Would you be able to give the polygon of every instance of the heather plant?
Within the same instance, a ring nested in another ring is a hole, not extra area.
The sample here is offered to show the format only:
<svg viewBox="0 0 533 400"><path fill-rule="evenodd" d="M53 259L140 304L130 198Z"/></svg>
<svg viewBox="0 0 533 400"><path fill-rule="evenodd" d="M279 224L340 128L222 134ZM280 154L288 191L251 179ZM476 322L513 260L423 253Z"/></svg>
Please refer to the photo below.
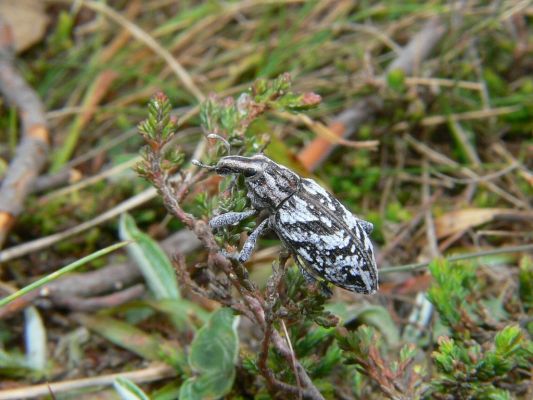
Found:
<svg viewBox="0 0 533 400"><path fill-rule="evenodd" d="M437 312L434 318L438 332L416 343L404 344L382 340L387 333L388 312L382 309L371 318L361 316L355 322L329 311L327 299L318 287L308 286L285 252L281 251L265 287L260 287L250 277L249 271L236 260L225 258L223 250L235 250L240 242L241 232L250 232L255 222L239 223L214 236L204 221L217 213L243 210L247 203L243 182L238 178L225 178L218 182L218 191L196 194L192 210L196 215L187 213L181 206L185 186L194 193L194 185L205 178L203 171L183 170L182 156L175 152L170 157L166 147L179 132L178 123L168 117L170 106L166 96L158 94L150 102L148 120L141 125L141 133L148 143L137 171L158 189L169 211L195 232L209 252L208 259L194 268L204 272L192 274L184 258L177 255L175 263L182 286L232 309L234 313L252 321L258 329L252 337L239 337L240 356L236 360L238 380L253 382L253 389L247 390L259 399L266 395L311 398L333 397L343 391L352 396L365 397L376 389L390 399L442 398L484 398L503 399L526 393L529 380L529 370L532 360L532 343L523 327L524 315L517 311L526 309L528 295L522 286L530 284L529 270L523 266L521 272L521 291L515 291L511 300L515 305L515 312L490 313L489 307L503 308L500 299L491 298L481 287L487 284L473 263L452 263L439 258L428 266L433 282L426 295ZM212 163L230 150L233 154L251 155L264 150L268 152L268 136L252 128L274 110L302 111L317 104L319 97L311 93L300 95L291 92L289 76L284 75L272 82L260 80L235 100L211 95L201 108L201 119L208 146L207 162ZM187 394L182 398L200 398L207 387L187 385ZM423 356L427 346L436 346L429 358ZM341 390L335 384L340 378L344 383ZM230 385L218 393L229 393Z"/></svg>

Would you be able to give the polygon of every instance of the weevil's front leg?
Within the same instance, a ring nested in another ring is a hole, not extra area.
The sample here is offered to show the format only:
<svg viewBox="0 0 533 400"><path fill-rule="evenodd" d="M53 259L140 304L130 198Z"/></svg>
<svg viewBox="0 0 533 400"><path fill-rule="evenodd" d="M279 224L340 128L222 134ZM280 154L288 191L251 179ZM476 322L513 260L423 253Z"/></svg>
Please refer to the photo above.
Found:
<svg viewBox="0 0 533 400"><path fill-rule="evenodd" d="M248 211L240 212L230 212L219 215L213 218L209 222L210 228L217 228L225 226L237 224L239 222L247 218L257 214L259 212L253 209Z"/></svg>
<svg viewBox="0 0 533 400"><path fill-rule="evenodd" d="M269 220L270 219L266 219L260 223L256 228L249 236L239 254L224 254L228 257L233 258L237 260L242 263L243 263L249 259L251 255L256 244L258 237L270 228L268 224Z"/></svg>
<svg viewBox="0 0 533 400"><path fill-rule="evenodd" d="M308 285L313 285L318 284L321 294L326 297L329 298L334 294L328 286L326 282L316 279L308 270L302 263L302 262L297 255L293 255L293 258L305 280Z"/></svg>

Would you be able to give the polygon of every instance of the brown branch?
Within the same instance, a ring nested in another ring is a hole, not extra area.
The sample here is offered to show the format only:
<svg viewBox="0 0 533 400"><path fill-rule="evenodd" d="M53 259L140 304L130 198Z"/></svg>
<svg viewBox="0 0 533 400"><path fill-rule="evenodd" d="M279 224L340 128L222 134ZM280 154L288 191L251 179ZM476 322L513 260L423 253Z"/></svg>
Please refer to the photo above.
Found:
<svg viewBox="0 0 533 400"><path fill-rule="evenodd" d="M132 261L120 264L110 265L91 272L69 274L41 288L17 299L8 305L0 309L0 319L5 318L23 309L29 305L36 299L40 297L47 297L54 304L69 308L74 303L69 303L68 299L72 297L82 298L96 296L129 287L141 280L142 274ZM187 254L198 248L200 244L195 235L184 229L163 240L160 244L164 251L170 256L176 252Z"/></svg>
<svg viewBox="0 0 533 400"><path fill-rule="evenodd" d="M19 214L23 211L24 200L31 189L35 180L46 161L49 149L49 130L45 116L43 104L35 92L25 81L13 65L14 57L12 52L13 40L9 26L0 17L0 91L10 104L19 110L22 128L22 139L7 171L0 190L0 247L2 247L10 230Z"/></svg>
<svg viewBox="0 0 533 400"><path fill-rule="evenodd" d="M90 312L105 308L114 307L128 302L141 297L145 292L145 286L142 284L137 284L123 290L106 295L86 298L78 296L61 297L55 296L54 299L54 305L66 308L72 311Z"/></svg>
<svg viewBox="0 0 533 400"><path fill-rule="evenodd" d="M304 399L324 399L299 361L294 358L292 352L286 342L281 336L277 330L272 329L270 334L272 343L281 356L291 365L294 363L295 368L303 387L302 394ZM254 313L256 320L262 328L265 333L267 332L267 326L265 318L264 306L256 297L248 297L248 303Z"/></svg>
<svg viewBox="0 0 533 400"><path fill-rule="evenodd" d="M277 379L271 369L267 365L269 347L271 342L272 328L271 322L268 322L264 332L264 336L261 345L261 351L258 358L258 366L261 373L266 381L269 392L274 398L278 392L283 392L290 395L297 396L301 396L302 392L301 388L288 384Z"/></svg>

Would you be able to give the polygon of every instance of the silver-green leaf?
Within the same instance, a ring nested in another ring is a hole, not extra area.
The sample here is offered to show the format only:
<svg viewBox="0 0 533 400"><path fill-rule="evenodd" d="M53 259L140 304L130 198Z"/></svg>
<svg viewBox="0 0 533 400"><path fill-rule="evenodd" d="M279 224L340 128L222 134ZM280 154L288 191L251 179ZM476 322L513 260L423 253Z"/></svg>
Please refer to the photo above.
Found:
<svg viewBox="0 0 533 400"><path fill-rule="evenodd" d="M192 344L189 356L189 365L196 375L187 379L183 384L180 390L180 400L216 399L224 396L231 390L235 377L235 366L238 356L239 341L237 333L238 317L234 317L231 309L223 308L215 312L206 324L198 331Z"/></svg>
<svg viewBox="0 0 533 400"><path fill-rule="evenodd" d="M179 299L180 296L175 274L171 263L166 254L156 242L146 234L139 230L135 223L134 219L128 214L122 214L120 219L119 232L121 239L135 241L127 249L130 256L135 262L140 269L148 285L154 296L158 299Z"/></svg>

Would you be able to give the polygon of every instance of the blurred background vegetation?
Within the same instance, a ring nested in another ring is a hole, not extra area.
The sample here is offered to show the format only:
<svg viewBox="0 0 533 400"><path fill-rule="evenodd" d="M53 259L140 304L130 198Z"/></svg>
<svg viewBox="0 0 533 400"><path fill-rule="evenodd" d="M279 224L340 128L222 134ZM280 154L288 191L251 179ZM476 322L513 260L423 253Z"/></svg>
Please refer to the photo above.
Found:
<svg viewBox="0 0 533 400"><path fill-rule="evenodd" d="M328 301L306 287L290 260L279 285L276 327L322 397L330 399L392 398L483 399L532 399L533 215L533 137L533 6L530 1L199 1L102 1L0 1L0 18L14 35L2 34L0 58L0 143L1 209L0 292L3 297L86 256L90 257L75 273L48 280L47 285L0 308L0 398L235 398L299 398L299 394L270 387L260 360L262 332L243 315L238 319L221 304L183 281L190 278L201 288L211 281L206 252L183 222L169 215L154 188L132 171L144 142L136 126L155 111L146 107L151 97L162 90L168 97L166 115L180 127L171 144L180 150L172 159L187 175L192 157L211 163L224 153L222 144L204 139L215 128L248 155L264 149L271 158L323 184L353 212L374 224L373 238L380 275L380 292L369 297L337 289ZM245 193L239 185L235 197L216 196L231 184L208 174L182 194L183 209L204 220L217 211L246 209ZM279 98L245 123L235 118L234 100L256 83L295 97ZM278 259L281 245L274 235L266 235L246 267L254 283L263 291ZM277 379L294 388L305 388L290 362L272 348L265 354L266 367ZM33 113L42 114L49 143L40 154L20 149L31 132L20 121ZM219 243L239 245L254 223L249 221L219 236ZM12 83L11 69L18 71L42 103L42 112ZM9 197L10 162L26 157L14 197ZM123 240L137 241L109 257L91 257L95 252ZM317 99L322 102L305 112L291 103ZM43 158L42 167L32 170L31 161ZM304 398L318 398L315 392L302 391ZM460 262L444 260L464 255Z"/></svg>

